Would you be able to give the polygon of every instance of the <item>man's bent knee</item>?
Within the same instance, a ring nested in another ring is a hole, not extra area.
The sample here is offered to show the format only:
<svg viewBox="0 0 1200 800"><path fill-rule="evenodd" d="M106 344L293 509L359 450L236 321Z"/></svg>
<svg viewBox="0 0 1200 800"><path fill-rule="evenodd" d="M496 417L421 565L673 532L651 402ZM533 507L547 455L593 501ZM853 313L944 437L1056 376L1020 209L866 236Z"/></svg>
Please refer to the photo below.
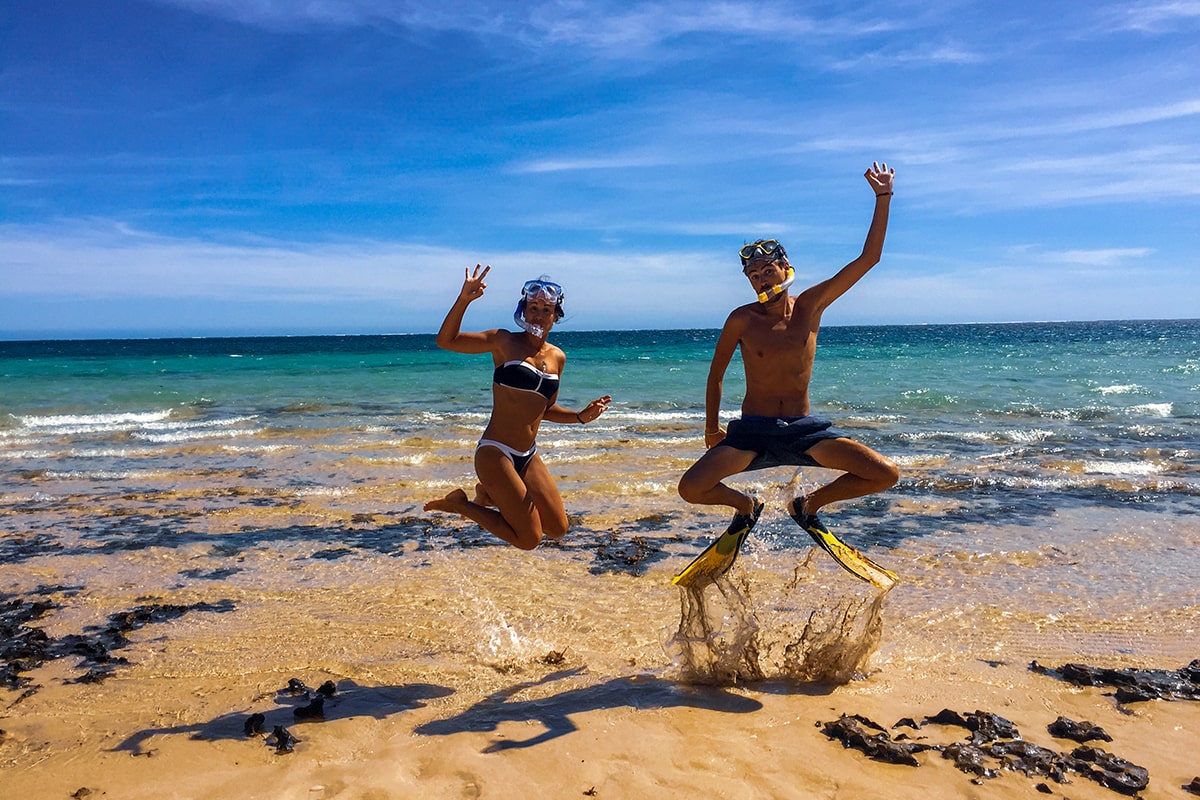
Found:
<svg viewBox="0 0 1200 800"><path fill-rule="evenodd" d="M709 487L704 486L690 473L685 473L681 478L678 484L677 489L679 495L684 501L695 504L700 502Z"/></svg>
<svg viewBox="0 0 1200 800"><path fill-rule="evenodd" d="M899 478L899 470L896 464L886 457L879 456L877 463L871 474L867 477L878 485L880 491L890 488L898 482Z"/></svg>

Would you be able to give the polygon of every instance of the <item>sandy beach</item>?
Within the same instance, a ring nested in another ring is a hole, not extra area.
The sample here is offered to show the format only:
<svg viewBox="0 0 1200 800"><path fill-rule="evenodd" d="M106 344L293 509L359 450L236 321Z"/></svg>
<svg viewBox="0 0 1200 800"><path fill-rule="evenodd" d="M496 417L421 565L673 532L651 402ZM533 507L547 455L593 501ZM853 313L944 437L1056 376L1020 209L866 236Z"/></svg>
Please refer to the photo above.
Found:
<svg viewBox="0 0 1200 800"><path fill-rule="evenodd" d="M1182 798L1199 771L1200 705L1196 700L1117 702L1111 687L1075 685L1029 665L1179 670L1200 656L1197 488L1193 326L1164 325L858 330L827 336L824 396L845 399L822 411L901 465L901 484L882 495L831 507L824 522L902 579L885 597L840 569L785 514L788 501L833 477L816 469L759 471L734 481L768 504L727 582L687 595L670 581L729 522L726 509L687 507L674 485L702 447L702 387L712 343L682 331L578 336L571 392L620 398L608 414L588 426L548 426L537 442L566 500L573 528L562 541L519 553L468 522L420 510L424 501L473 484L471 454L486 416L488 365L447 363L432 344L399 339L81 344L8 358L7 415L0 415L0 561L0 800L120 799L662 797L779 798L1112 798L1123 796L1073 770L1064 782L1011 770L979 778L943 756L973 735L966 727L925 718L986 712L1008 720L1022 740L1065 755L1082 745L1049 733L1059 717L1101 726L1113 740L1088 743L1149 772L1144 798ZM870 734L921 747L913 766L878 762L825 733L842 716L871 719ZM276 725L297 741L280 749Z"/></svg>
<svg viewBox="0 0 1200 800"><path fill-rule="evenodd" d="M1007 771L982 780L957 769L936 750L916 755L919 767L879 763L823 734L822 723L860 714L888 728L928 744L949 744L969 737L969 731L935 723L917 729L890 728L905 717L920 721L943 710L993 712L1017 725L1023 739L1065 753L1078 746L1046 732L1059 716L1093 722L1113 738L1097 745L1149 771L1151 799L1189 796L1182 788L1199 773L1200 703L1158 701L1119 705L1105 688L1081 687L1029 670L1031 656L1057 666L1079 639L1050 635L1039 639L1023 626L964 625L960 614L915 613L903 583L883 602L880 640L859 676L840 685L770 678L726 685L689 685L669 641L680 623L680 590L669 586L670 570L652 568L648 579L586 574L583 564L524 556L525 583L514 587L511 559L522 557L501 548L418 553L426 568L406 570L403 586L390 581L380 566L331 561L293 570L294 589L237 588L232 582L209 581L146 597L133 580L91 594L86 605L49 618L43 626L52 638L149 602L191 605L230 600L237 613L197 610L129 632L129 645L111 654L128 660L100 683L78 683L78 658L57 659L34 671L37 690L5 692L0 742L0 785L3 798L1029 798L1046 783L1052 796L1082 800L1121 796L1077 774L1069 784ZM1194 643L1164 637L1104 666L1177 669ZM829 569L809 567L808 585L828 602L869 603L873 589ZM332 680L323 719L297 722L294 710L310 705L316 688ZM735 572L746 590L761 590L771 579L751 555ZM764 642L783 625L756 599ZM291 752L279 753L273 726L283 725L297 740ZM246 734L247 719L262 713L264 734ZM286 691L290 680L314 690L310 696ZM711 586L706 594L720 613L722 600Z"/></svg>

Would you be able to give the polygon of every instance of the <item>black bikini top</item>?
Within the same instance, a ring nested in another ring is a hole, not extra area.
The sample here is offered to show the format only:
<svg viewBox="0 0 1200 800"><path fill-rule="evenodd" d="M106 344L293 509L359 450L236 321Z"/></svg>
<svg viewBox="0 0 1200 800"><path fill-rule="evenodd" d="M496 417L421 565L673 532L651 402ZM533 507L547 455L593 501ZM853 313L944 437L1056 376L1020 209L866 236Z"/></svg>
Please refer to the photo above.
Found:
<svg viewBox="0 0 1200 800"><path fill-rule="evenodd" d="M494 373L493 380L495 384L523 391L535 392L550 400L554 397L559 388L559 379L558 375L543 372L527 362L520 360L513 360L496 367Z"/></svg>

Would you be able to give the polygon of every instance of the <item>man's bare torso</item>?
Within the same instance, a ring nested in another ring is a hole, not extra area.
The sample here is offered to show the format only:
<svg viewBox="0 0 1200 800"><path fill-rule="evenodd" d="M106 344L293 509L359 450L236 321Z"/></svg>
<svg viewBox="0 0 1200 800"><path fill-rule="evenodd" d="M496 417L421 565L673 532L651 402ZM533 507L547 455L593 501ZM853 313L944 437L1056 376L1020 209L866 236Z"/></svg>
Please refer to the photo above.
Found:
<svg viewBox="0 0 1200 800"><path fill-rule="evenodd" d="M811 299L802 294L795 297L789 296L776 301L787 306L750 304L737 309L736 316L739 327L739 342L745 371L746 391L742 404L742 415L785 417L808 416L810 407L808 388L812 374L820 317Z"/></svg>

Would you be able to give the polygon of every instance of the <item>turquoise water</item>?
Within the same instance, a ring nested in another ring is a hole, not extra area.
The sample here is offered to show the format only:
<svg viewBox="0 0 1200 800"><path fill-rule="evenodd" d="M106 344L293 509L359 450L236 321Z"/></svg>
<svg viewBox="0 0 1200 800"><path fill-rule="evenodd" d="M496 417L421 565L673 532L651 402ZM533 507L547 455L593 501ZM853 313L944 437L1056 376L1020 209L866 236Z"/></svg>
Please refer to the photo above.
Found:
<svg viewBox="0 0 1200 800"><path fill-rule="evenodd" d="M1196 444L1200 439L1200 323L1192 321L826 328L822 333L813 383L814 409L893 458L941 465L905 479L900 492L952 492L964 482L979 493L995 487L1054 492L1054 502L1155 503L1183 514L1197 511ZM450 433L470 438L491 403L487 360L439 351L429 336L0 342L0 463L4 493L22 493L21 475L30 469L119 471L128 467L112 448L138 446L134 462L170 456L171 448L198 442L250 444L297 428L339 437L349 429L385 428L391 435L425 436L436 442ZM543 437L565 437L575 450L590 444L610 454L627 442L660 443L683 455L698 455L698 441L687 441L703 415L704 382L717 331L564 332L554 338L569 354L560 402L571 407L606 392L616 398L610 414L586 432L548 425ZM726 418L736 415L741 380L736 360L727 379Z"/></svg>
<svg viewBox="0 0 1200 800"><path fill-rule="evenodd" d="M519 575L530 563L587 565L587 575L629 575L629 592L652 599L728 519L722 508L690 508L675 495L676 480L702 452L703 395L717 330L553 333L568 356L559 403L574 409L603 393L615 398L610 412L589 426L544 424L538 445L566 500L573 528L564 541L521 556L469 523L421 510L424 501L474 484L471 456L490 406L490 360L439 351L429 336L0 342L0 591L19 592L53 580L94 590L135 584L152 593L189 587L286 587L315 562L336 562L338 582L431 569L428 553L453 554ZM901 482L887 493L830 507L824 517L836 532L903 576L886 607L903 618L952 620L966 599L996 626L1011 625L1013 597L1020 597L1022 629L1045 630L1045 619L1071 613L1091 649L1126 649L1121 627L1159 627L1158 651L1182 645L1172 620L1196 619L1200 590L1194 578L1200 519L1200 320L1089 323L825 328L821 334L812 390L814 411L901 465ZM732 480L767 497L768 510L747 547L743 567L787 577L810 544L781 510L792 493L832 478L822 469L758 471ZM738 414L741 363L735 360L726 379L725 419ZM823 577L841 588L851 579L822 562Z"/></svg>

